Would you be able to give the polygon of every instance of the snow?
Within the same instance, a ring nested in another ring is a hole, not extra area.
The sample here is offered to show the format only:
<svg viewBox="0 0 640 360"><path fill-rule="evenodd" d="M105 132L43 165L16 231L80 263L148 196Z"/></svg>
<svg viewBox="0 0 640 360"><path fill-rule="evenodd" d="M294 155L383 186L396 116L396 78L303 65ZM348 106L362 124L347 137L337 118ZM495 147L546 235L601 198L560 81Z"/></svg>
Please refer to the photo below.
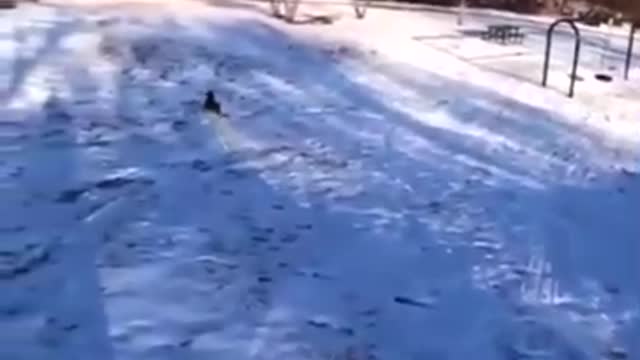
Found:
<svg viewBox="0 0 640 360"><path fill-rule="evenodd" d="M331 25L286 25L264 15L264 9L185 2L114 6L73 3L25 6L0 13L3 88L0 112L0 236L0 360L61 359L640 359L640 252L638 156L637 98L619 99L613 94L634 94L635 85L616 81L607 88L588 80L577 85L578 98L567 99L561 82L554 91L518 77L481 68L463 54L494 55L501 48L462 39L462 46L416 40L427 31L440 34L450 32L455 16L371 9L364 20L356 21L349 9L331 8L340 17ZM201 112L205 91L214 90L229 118ZM309 4L305 11L327 9Z"/></svg>

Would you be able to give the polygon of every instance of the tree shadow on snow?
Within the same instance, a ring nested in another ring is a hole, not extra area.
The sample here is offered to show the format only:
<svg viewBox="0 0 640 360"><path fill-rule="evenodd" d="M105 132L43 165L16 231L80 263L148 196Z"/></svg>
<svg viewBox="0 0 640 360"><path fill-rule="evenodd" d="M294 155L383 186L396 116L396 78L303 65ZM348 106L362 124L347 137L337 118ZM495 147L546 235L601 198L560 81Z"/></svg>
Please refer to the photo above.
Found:
<svg viewBox="0 0 640 360"><path fill-rule="evenodd" d="M57 61L49 63L48 55L55 53L57 57L67 49L60 48L69 30L55 29L44 35L46 43L27 59L21 58L10 87L10 98L19 100L23 91L30 92L28 81L36 67L47 66L59 76L58 81L51 81L37 89L38 94L46 94L42 102L34 101L27 107L7 107L2 110L2 147L3 151L1 189L3 195L2 214L3 251L0 272L1 299L0 304L0 330L3 346L0 350L0 357L13 359L56 358L83 358L88 354L97 359L112 359L112 354L100 283L96 266L97 244L112 223L113 213L112 204L103 202L96 195L101 180L90 173L97 162L91 155L91 118L78 117L73 108L74 101L81 98L95 98L95 88L86 85L94 81L87 73L83 74L82 84L78 83L74 73ZM39 18L29 20L37 24Z"/></svg>
<svg viewBox="0 0 640 360"><path fill-rule="evenodd" d="M112 77L114 98L99 99L99 87L108 85L85 68L66 73L73 118L62 125L64 153L42 157L38 150L16 152L17 161L43 173L33 178L50 177L52 162L65 164L64 172L43 189L45 199L60 200L40 214L58 214L37 227L37 236L62 227L68 239L59 272L59 299L82 298L88 310L79 310L92 325L79 324L78 334L95 334L101 345L87 341L73 348L103 345L105 358L111 358L111 345L118 357L136 359L207 359L213 356L238 359L360 358L469 358L480 353L491 359L547 353L566 358L584 358L601 343L595 333L602 328L598 319L613 319L607 340L627 347L631 358L638 351L631 339L639 323L629 312L637 311L637 230L622 212L638 210L631 200L638 191L637 178L611 170L609 180L595 175L588 186L576 179L606 172L595 155L610 161L614 153L597 136L570 124L558 114L539 109L492 90L417 69L397 67L352 49L305 42L261 22L240 22L233 25L190 24L206 33L174 22L131 40L133 63L118 63L124 69ZM202 115L200 105L206 89L214 90L230 116L228 120ZM606 298L613 305L593 305L596 298ZM392 89L406 93L407 108ZM600 216L605 211L620 212L620 217ZM601 268L590 266L607 253ZM608 227L620 231L606 240ZM100 244L75 241L89 238Z"/></svg>

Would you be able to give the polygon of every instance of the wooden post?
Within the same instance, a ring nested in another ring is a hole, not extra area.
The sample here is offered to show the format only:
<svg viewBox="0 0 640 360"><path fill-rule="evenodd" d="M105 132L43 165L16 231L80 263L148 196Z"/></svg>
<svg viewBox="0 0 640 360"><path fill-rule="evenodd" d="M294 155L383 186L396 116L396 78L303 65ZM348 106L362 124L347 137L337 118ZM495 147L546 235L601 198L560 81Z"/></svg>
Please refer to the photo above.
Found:
<svg viewBox="0 0 640 360"><path fill-rule="evenodd" d="M466 0L460 0L459 7L457 22L458 27L459 26L462 26L464 21L463 17L464 15L464 11L466 7Z"/></svg>

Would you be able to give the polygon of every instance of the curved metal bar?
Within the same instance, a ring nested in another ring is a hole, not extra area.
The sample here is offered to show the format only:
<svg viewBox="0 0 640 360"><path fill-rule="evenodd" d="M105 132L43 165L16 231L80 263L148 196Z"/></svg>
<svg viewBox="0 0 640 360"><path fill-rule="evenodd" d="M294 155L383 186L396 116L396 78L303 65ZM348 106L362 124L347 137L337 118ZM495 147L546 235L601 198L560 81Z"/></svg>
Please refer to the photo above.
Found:
<svg viewBox="0 0 640 360"><path fill-rule="evenodd" d="M352 0L353 2L354 9L356 16L358 19L362 19L366 16L366 12L370 4L370 0Z"/></svg>
<svg viewBox="0 0 640 360"><path fill-rule="evenodd" d="M547 31L546 42L545 57L543 69L543 73L542 86L547 87L548 75L552 41L553 32L558 25L562 23L566 23L570 25L574 33L576 40L575 39L574 53L571 77L570 87L568 96L573 98L574 94L575 84L579 59L581 43L581 35L579 30L575 23L575 20L568 18L564 18L558 20L551 24Z"/></svg>
<svg viewBox="0 0 640 360"><path fill-rule="evenodd" d="M635 34L638 24L634 23L631 26L629 37L628 47L627 51L625 64L624 79L627 80L629 79L629 75L632 57L633 55L633 50Z"/></svg>
<svg viewBox="0 0 640 360"><path fill-rule="evenodd" d="M293 23L295 21L295 17L301 0L283 0L285 1L286 17L286 21Z"/></svg>
<svg viewBox="0 0 640 360"><path fill-rule="evenodd" d="M274 17L278 17L280 16L279 5L277 1L275 0L270 0L270 5L272 14Z"/></svg>
<svg viewBox="0 0 640 360"><path fill-rule="evenodd" d="M296 13L300 2L300 0L270 0L271 11L273 16L277 18L282 19L288 22L294 22Z"/></svg>

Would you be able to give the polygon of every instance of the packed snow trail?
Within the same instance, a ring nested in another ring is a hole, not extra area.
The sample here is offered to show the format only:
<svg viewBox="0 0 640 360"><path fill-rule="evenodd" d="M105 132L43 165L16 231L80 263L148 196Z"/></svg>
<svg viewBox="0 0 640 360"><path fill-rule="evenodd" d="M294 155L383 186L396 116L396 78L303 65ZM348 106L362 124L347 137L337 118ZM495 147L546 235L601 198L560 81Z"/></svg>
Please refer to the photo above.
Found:
<svg viewBox="0 0 640 360"><path fill-rule="evenodd" d="M376 15L363 22L344 20L331 27L288 27L253 11L195 6L194 10L141 13L33 5L2 16L26 38L10 45L20 54L7 83L1 115L0 210L0 359L521 359L639 359L640 230L634 217L640 211L636 128L624 119L613 118L536 86L480 71L461 61L411 40L410 34L376 28ZM201 106L206 90L214 90L229 118L202 113ZM378 16L402 16L409 29L423 19L379 11ZM373 35L359 40L356 32L369 32ZM3 54L6 64L16 59Z"/></svg>

